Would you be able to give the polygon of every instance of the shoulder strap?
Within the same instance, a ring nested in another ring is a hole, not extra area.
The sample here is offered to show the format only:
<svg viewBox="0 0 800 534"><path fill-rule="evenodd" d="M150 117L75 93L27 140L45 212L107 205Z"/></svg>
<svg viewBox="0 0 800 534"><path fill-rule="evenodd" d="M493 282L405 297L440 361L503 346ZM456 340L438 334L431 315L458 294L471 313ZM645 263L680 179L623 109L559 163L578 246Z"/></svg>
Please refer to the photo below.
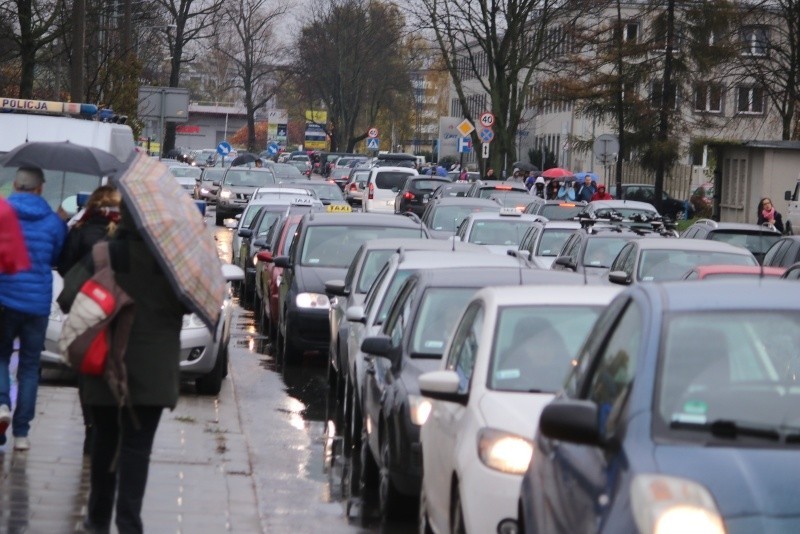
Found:
<svg viewBox="0 0 800 534"><path fill-rule="evenodd" d="M94 263L95 273L99 272L103 269L110 267L109 245L107 241L100 241L93 246L92 251L92 256Z"/></svg>

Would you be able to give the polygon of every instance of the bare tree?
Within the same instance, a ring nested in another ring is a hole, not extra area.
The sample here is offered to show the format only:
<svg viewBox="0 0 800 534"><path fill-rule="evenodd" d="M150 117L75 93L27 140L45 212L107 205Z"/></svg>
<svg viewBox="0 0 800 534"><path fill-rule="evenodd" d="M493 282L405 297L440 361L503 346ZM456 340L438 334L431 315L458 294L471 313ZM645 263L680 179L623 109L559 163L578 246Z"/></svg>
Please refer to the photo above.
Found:
<svg viewBox="0 0 800 534"><path fill-rule="evenodd" d="M234 46L217 49L233 64L235 72L234 86L242 91L247 117L247 146L249 151L256 151L255 113L266 105L284 85L288 71L288 66L282 63L283 52L274 38L274 25L286 12L287 8L285 4L272 5L271 0L233 0L223 12L222 22L235 33L232 42Z"/></svg>
<svg viewBox="0 0 800 534"><path fill-rule="evenodd" d="M346 145L348 153L352 151L357 143L365 139L368 126L375 123L380 113L393 111L394 105L403 94L408 95L411 89L404 26L404 18L396 6L375 0L364 2L357 0L325 0L316 7L311 21L302 28L296 46L298 57L295 67L297 79L295 86L301 89L310 107L321 101L327 109L329 123L323 126L332 139L332 150Z"/></svg>

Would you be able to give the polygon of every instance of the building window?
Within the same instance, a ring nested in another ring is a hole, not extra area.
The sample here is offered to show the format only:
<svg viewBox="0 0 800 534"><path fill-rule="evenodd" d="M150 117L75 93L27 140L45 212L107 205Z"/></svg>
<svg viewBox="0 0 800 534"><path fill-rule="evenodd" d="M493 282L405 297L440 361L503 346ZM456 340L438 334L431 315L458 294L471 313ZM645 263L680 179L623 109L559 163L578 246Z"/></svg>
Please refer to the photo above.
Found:
<svg viewBox="0 0 800 534"><path fill-rule="evenodd" d="M698 84L695 89L695 111L699 112L718 113L722 113L722 101L723 89L721 85L717 84Z"/></svg>
<svg viewBox="0 0 800 534"><path fill-rule="evenodd" d="M747 87L737 87L737 112L745 114L760 114L764 112L764 95L763 88L756 86L751 86Z"/></svg>
<svg viewBox="0 0 800 534"><path fill-rule="evenodd" d="M659 109L662 104L664 84L662 80L658 79L650 83L650 93L649 98L651 106L655 109ZM672 98L672 108L677 109L678 105L677 88L674 82L671 88Z"/></svg>
<svg viewBox="0 0 800 534"><path fill-rule="evenodd" d="M451 101L451 111L450 116L454 117L458 117L462 116L462 108L460 102L458 98L452 98Z"/></svg>
<svg viewBox="0 0 800 534"><path fill-rule="evenodd" d="M639 26L638 22L626 22L623 27L623 41L630 42L637 42L639 34Z"/></svg>
<svg viewBox="0 0 800 534"><path fill-rule="evenodd" d="M745 27L742 31L742 35L743 55L760 56L766 56L768 49L768 38L767 29L762 27Z"/></svg>

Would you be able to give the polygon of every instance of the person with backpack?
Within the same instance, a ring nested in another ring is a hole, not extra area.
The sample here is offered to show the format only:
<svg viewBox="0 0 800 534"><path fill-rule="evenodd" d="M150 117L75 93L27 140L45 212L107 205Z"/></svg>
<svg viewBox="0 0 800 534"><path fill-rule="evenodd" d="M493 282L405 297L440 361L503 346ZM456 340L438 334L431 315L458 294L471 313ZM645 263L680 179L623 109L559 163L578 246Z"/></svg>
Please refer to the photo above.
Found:
<svg viewBox="0 0 800 534"><path fill-rule="evenodd" d="M85 527L92 532L107 532L110 528L113 512L116 508L116 525L120 533L137 533L143 531L141 513L153 441L164 408L173 409L178 401L180 380L180 337L183 315L188 312L179 300L167 277L141 235L123 200L120 209L120 220L115 233L108 241L109 254L116 284L134 299L133 320L125 349L128 400L125 406L121 406L110 383L102 376L85 375L82 400L90 408L94 429L91 456L90 490ZM76 264L65 276L63 291L57 300L63 311L68 312L84 283L93 276L94 263L90 254Z"/></svg>
<svg viewBox="0 0 800 534"><path fill-rule="evenodd" d="M52 267L58 262L67 232L66 223L55 213L42 196L45 180L43 170L33 167L22 167L17 170L13 184L14 192L7 198L19 222L30 261L30 267L13 273L0 274L0 363L0 446L6 443L6 429L11 425L14 438L14 450L25 451L31 447L28 437L30 424L34 417L38 390L40 359L51 309L53 276ZM12 420L9 367L15 339L19 339L17 377L18 389Z"/></svg>

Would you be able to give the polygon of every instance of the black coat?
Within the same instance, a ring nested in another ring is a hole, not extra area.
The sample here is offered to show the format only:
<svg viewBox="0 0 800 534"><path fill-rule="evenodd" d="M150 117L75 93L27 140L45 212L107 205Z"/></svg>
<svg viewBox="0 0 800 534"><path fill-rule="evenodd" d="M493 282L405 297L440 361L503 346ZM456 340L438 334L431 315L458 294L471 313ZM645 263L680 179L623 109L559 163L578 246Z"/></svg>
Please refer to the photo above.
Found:
<svg viewBox="0 0 800 534"><path fill-rule="evenodd" d="M69 231L57 268L57 270L63 278L71 268L88 254L90 253L94 244L108 237L108 227L109 223L108 219L101 215L96 215L91 217L79 227L74 227Z"/></svg>

